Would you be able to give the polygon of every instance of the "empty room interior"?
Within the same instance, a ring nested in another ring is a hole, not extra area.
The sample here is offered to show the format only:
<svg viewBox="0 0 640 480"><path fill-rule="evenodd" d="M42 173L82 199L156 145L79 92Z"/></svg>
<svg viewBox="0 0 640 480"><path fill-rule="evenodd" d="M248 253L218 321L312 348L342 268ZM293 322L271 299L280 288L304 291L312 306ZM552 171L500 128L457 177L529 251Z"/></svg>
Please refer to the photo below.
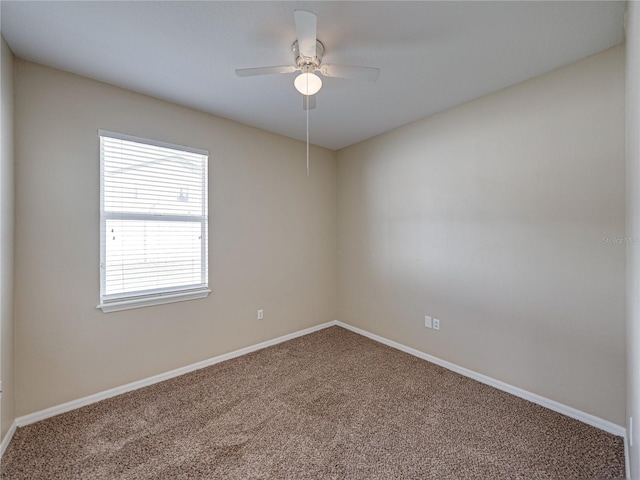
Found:
<svg viewBox="0 0 640 480"><path fill-rule="evenodd" d="M1 34L0 213L0 477L10 479L387 478L640 478L640 6L636 1L378 2L216 1L118 2L0 1Z"/></svg>

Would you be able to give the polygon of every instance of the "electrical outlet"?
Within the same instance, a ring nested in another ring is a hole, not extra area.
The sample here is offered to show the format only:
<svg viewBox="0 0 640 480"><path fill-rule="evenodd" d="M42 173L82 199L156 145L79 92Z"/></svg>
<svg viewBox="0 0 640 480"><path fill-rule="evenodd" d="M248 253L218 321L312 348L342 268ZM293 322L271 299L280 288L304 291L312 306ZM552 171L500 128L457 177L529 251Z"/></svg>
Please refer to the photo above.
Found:
<svg viewBox="0 0 640 480"><path fill-rule="evenodd" d="M432 318L429 316L425 315L424 320L425 318L425 327L428 328L432 328Z"/></svg>
<svg viewBox="0 0 640 480"><path fill-rule="evenodd" d="M264 318L264 313L263 309L259 309L257 312L257 319L260 320Z"/></svg>
<svg viewBox="0 0 640 480"><path fill-rule="evenodd" d="M436 318L433 318L433 329L438 330L440 329L440 320Z"/></svg>

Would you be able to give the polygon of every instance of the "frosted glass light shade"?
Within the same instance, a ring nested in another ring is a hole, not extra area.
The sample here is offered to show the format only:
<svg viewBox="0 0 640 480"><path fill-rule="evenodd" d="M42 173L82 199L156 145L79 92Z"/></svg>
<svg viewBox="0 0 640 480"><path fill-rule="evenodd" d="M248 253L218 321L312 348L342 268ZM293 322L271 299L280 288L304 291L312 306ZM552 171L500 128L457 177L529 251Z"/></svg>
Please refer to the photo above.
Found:
<svg viewBox="0 0 640 480"><path fill-rule="evenodd" d="M303 95L314 95L321 89L322 85L322 81L319 76L318 76L313 73L302 73L295 78L294 83L295 88Z"/></svg>

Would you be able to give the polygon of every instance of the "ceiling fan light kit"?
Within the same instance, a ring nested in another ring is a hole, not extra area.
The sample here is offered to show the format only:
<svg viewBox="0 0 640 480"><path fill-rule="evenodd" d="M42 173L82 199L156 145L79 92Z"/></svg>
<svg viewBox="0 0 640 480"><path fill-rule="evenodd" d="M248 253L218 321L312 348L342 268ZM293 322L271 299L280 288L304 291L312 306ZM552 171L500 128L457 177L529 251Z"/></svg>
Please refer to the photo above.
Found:
<svg viewBox="0 0 640 480"><path fill-rule="evenodd" d="M297 76L294 81L294 85L297 90L302 94L306 96L314 95L321 89L322 85L322 80L318 76L313 73L309 72L304 72Z"/></svg>
<svg viewBox="0 0 640 480"><path fill-rule="evenodd" d="M307 52L314 55L307 56L302 54L299 47L299 40L295 41L292 46L292 50L294 54L295 62L298 68L302 73L294 79L294 85L297 91L307 96L316 94L322 87L322 81L320 77L313 72L318 71L324 52L324 46L320 41L316 39L314 48L309 48Z"/></svg>

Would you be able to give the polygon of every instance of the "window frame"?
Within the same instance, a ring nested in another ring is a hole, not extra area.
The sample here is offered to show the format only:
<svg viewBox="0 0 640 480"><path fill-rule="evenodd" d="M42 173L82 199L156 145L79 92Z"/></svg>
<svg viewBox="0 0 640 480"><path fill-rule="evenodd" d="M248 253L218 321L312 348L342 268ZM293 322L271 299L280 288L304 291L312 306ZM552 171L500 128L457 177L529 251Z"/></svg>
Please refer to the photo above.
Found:
<svg viewBox="0 0 640 480"><path fill-rule="evenodd" d="M104 313L203 298L207 297L211 291L208 284L208 168L209 152L205 150L99 129L98 133L100 156L100 257L99 269L100 273L100 301L96 308L101 309ZM203 170L202 215L159 215L140 213L123 213L105 212L104 203L105 190L104 179L104 157L102 145L103 137L133 142L197 154L205 156L205 166ZM106 295L106 224L108 219L122 219L127 217L143 220L164 221L196 222L201 224L201 284L188 286L166 287L157 289L133 291Z"/></svg>

